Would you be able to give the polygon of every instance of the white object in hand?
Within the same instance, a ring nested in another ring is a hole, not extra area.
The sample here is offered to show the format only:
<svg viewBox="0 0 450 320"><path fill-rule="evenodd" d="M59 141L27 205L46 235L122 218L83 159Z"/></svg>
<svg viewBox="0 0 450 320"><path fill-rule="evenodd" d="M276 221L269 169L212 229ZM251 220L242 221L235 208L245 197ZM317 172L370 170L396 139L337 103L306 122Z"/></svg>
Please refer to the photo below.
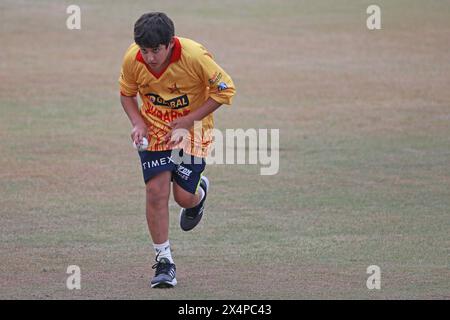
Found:
<svg viewBox="0 0 450 320"><path fill-rule="evenodd" d="M148 141L146 137L143 137L141 141L137 144L133 141L133 147L139 151L143 151L147 150L148 146Z"/></svg>

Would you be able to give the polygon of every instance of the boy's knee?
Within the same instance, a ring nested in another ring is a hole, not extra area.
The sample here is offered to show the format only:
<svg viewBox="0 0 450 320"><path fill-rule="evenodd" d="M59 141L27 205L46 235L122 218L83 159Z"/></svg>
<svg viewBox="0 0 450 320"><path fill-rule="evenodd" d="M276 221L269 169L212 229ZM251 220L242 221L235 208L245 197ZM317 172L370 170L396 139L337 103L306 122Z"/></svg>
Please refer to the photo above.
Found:
<svg viewBox="0 0 450 320"><path fill-rule="evenodd" d="M147 185L146 188L146 193L147 203L152 206L154 207L158 207L165 206L168 204L168 200L170 189L166 190L163 188L155 184L151 185Z"/></svg>

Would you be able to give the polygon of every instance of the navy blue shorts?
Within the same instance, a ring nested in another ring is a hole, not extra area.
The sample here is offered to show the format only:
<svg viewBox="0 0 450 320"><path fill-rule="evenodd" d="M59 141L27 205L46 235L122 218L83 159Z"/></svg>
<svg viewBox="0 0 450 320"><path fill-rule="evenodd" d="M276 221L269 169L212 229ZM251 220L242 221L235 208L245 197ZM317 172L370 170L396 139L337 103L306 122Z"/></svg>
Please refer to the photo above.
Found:
<svg viewBox="0 0 450 320"><path fill-rule="evenodd" d="M151 178L164 171L172 171L172 181L174 181L185 190L195 195L196 191L200 182L201 176L206 164L204 158L201 158L185 154L184 156L182 150L175 150L173 151L169 150L167 151L143 151L139 152L143 172L144 182L147 183Z"/></svg>

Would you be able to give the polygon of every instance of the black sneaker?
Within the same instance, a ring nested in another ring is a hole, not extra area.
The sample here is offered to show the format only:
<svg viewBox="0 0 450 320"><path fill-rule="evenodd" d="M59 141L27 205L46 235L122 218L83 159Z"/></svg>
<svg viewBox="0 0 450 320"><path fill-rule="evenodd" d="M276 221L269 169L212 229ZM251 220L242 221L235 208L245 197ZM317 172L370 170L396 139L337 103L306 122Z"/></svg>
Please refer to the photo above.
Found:
<svg viewBox="0 0 450 320"><path fill-rule="evenodd" d="M207 192L209 188L209 180L205 176L201 176L200 186L204 191L205 195L201 202L196 206L192 208L187 208L189 209L182 208L180 212L180 226L183 231L187 231L191 230L199 223L202 218L204 209L204 204L207 196Z"/></svg>
<svg viewBox="0 0 450 320"><path fill-rule="evenodd" d="M176 276L176 268L175 264L171 263L167 258L162 258L158 260L158 256L156 259L157 262L152 266L152 269L156 269L155 275L151 281L151 288L170 288L174 287L177 283Z"/></svg>

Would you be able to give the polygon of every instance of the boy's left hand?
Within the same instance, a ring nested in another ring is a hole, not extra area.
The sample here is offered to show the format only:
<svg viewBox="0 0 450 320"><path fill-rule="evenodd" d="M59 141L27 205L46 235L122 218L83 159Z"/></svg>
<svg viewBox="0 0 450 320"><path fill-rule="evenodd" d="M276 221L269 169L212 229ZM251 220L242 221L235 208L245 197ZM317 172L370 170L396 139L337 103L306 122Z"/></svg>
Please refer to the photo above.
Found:
<svg viewBox="0 0 450 320"><path fill-rule="evenodd" d="M187 116L180 117L176 119L169 123L169 126L172 130L164 136L164 141L171 149L177 145L182 142L183 138L188 134L190 128L193 126L194 122L189 115L185 115Z"/></svg>

